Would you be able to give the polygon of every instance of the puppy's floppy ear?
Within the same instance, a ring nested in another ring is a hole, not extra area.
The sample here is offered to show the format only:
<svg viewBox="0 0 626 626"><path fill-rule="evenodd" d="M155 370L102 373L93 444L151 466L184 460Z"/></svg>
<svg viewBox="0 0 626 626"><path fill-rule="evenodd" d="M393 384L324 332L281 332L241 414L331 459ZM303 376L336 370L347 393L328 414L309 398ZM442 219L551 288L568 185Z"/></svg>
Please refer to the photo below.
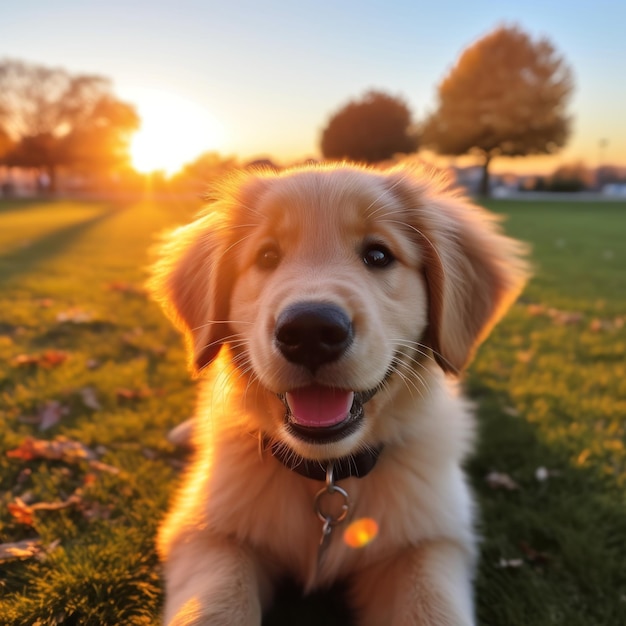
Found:
<svg viewBox="0 0 626 626"><path fill-rule="evenodd" d="M163 307L169 318L185 335L191 370L196 375L216 358L224 340L228 335L228 321L230 293L229 264L224 257L226 253L225 238L214 216L207 215L186 226L177 229L170 233L160 251L160 257L153 269L153 274L148 286L154 297Z"/></svg>
<svg viewBox="0 0 626 626"><path fill-rule="evenodd" d="M528 276L528 269L524 260L527 250L525 245L502 234L496 217L484 210L471 204L454 192L446 189L440 180L426 181L404 171L394 185L394 191L408 210L408 220L415 232L424 255L424 273L429 300L428 325L423 342L432 349L435 358L444 371L458 374L470 361L476 348L520 293Z"/></svg>

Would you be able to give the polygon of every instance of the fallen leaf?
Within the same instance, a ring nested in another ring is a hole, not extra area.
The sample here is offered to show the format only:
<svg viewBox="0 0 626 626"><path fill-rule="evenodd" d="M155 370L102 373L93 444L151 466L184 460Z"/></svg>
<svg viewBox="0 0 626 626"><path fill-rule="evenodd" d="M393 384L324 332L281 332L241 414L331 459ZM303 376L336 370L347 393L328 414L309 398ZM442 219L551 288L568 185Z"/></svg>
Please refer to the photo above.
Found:
<svg viewBox="0 0 626 626"><path fill-rule="evenodd" d="M111 504L104 504L97 502L89 502L91 503L86 503L81 506L81 512L86 520L109 520L113 512L114 506Z"/></svg>
<svg viewBox="0 0 626 626"><path fill-rule="evenodd" d="M584 318L583 314L579 312L571 312L561 311L554 309L550 309L548 312L549 316L553 319L554 322L560 325L567 325L576 324L582 321Z"/></svg>
<svg viewBox="0 0 626 626"><path fill-rule="evenodd" d="M530 315L535 316L543 315L545 312L545 308L543 305L539 304L530 304L527 306L527 310Z"/></svg>
<svg viewBox="0 0 626 626"><path fill-rule="evenodd" d="M34 522L33 514L33 510L30 505L26 504L22 499L18 497L13 502L9 502L7 506L10 515L14 518L17 523L29 526L32 526Z"/></svg>
<svg viewBox="0 0 626 626"><path fill-rule="evenodd" d="M84 460L95 460L95 453L83 444L77 441L71 440L61 437L51 441L27 437L18 448L6 452L8 457L27 461L35 459L39 459L58 460L73 463Z"/></svg>
<svg viewBox="0 0 626 626"><path fill-rule="evenodd" d="M80 390L81 399L83 403L86 407L96 411L102 410L102 407L97 399L95 394L95 390L91 387L85 387Z"/></svg>
<svg viewBox="0 0 626 626"><path fill-rule="evenodd" d="M66 352L61 351L57 350L47 350L41 354L40 358L41 364L45 367L55 367L61 364L67 360L69 356Z"/></svg>
<svg viewBox="0 0 626 626"><path fill-rule="evenodd" d="M0 544L0 561L6 561L18 559L24 559L31 558L41 553L44 549L41 541L38 537L37 539L28 539L16 542L4 543Z"/></svg>
<svg viewBox="0 0 626 626"><path fill-rule="evenodd" d="M147 293L146 289L140 286L134 285L133 284L119 281L115 281L110 283L106 286L109 290L132 295L145 296Z"/></svg>
<svg viewBox="0 0 626 626"><path fill-rule="evenodd" d="M53 400L54 401L49 401L41 408L39 415L40 420L39 423L39 430L44 431L56 425L62 418L70 413L69 407L62 406L60 402Z"/></svg>
<svg viewBox="0 0 626 626"><path fill-rule="evenodd" d="M87 473L83 478L83 484L85 487L89 487L95 485L98 479L96 474L92 473Z"/></svg>
<svg viewBox="0 0 626 626"><path fill-rule="evenodd" d="M30 558L36 558L41 561L45 560L48 554L55 550L62 542L58 539L53 541L46 545L43 544L40 538L34 538L20 541L0 544L0 562L4 562L14 560L22 560Z"/></svg>
<svg viewBox="0 0 626 626"><path fill-rule="evenodd" d="M20 486L25 484L31 477L33 471L29 468L23 468L18 475L17 479L16 480L16 484Z"/></svg>
<svg viewBox="0 0 626 626"><path fill-rule="evenodd" d="M25 525L32 526L34 522L34 513L38 511L56 511L76 506L82 509L86 506L83 500L83 496L81 488L77 488L67 499L58 501L46 502L39 502L28 504L21 498L17 497L7 505L9 512L17 522Z"/></svg>
<svg viewBox="0 0 626 626"><path fill-rule="evenodd" d="M12 360L12 364L14 367L35 365L39 364L39 355L20 354Z"/></svg>
<svg viewBox="0 0 626 626"><path fill-rule="evenodd" d="M589 327L592 332L598 332L604 329L604 325L601 319L595 318L590 323Z"/></svg>
<svg viewBox="0 0 626 626"><path fill-rule="evenodd" d="M527 560L532 564L539 565L543 565L547 564L550 560L550 556L543 552L538 551L528 544L524 542L520 542L520 547L524 554Z"/></svg>
<svg viewBox="0 0 626 626"><path fill-rule="evenodd" d="M65 352L56 350L48 350L39 354L21 354L14 358L12 362L13 366L17 367L22 366L39 366L47 368L52 368L61 364L67 360L69 355Z"/></svg>
<svg viewBox="0 0 626 626"><path fill-rule="evenodd" d="M40 431L44 431L54 426L64 417L69 415L70 411L68 407L55 400L51 400L46 402L39 410L36 416L20 416L18 419L21 423L37 425Z"/></svg>
<svg viewBox="0 0 626 626"><path fill-rule="evenodd" d="M523 567L524 563L523 559L507 559L501 558L499 561L497 566L502 569L518 569Z"/></svg>
<svg viewBox="0 0 626 626"><path fill-rule="evenodd" d="M120 469L116 467L102 462L97 460L89 460L89 467L96 471L104 472L116 475L120 473Z"/></svg>
<svg viewBox="0 0 626 626"><path fill-rule="evenodd" d="M541 304L528 304L527 309L528 313L533 316L538 316L543 315L548 317L555 323L559 325L565 325L576 324L584 320L584 314L580 312L574 312L562 311L553 307L547 308Z"/></svg>
<svg viewBox="0 0 626 626"><path fill-rule="evenodd" d="M488 474L485 479L489 487L493 489L503 489L511 491L518 490L519 486L507 473L494 472Z"/></svg>
<svg viewBox="0 0 626 626"><path fill-rule="evenodd" d="M77 308L73 308L66 311L60 312L56 315L56 321L60 323L66 323L81 324L90 322L92 319L92 315L87 312Z"/></svg>
<svg viewBox="0 0 626 626"><path fill-rule="evenodd" d="M163 391L142 387L144 388L137 389L119 388L116 390L116 394L118 401L135 401L147 398L156 395L160 395Z"/></svg>

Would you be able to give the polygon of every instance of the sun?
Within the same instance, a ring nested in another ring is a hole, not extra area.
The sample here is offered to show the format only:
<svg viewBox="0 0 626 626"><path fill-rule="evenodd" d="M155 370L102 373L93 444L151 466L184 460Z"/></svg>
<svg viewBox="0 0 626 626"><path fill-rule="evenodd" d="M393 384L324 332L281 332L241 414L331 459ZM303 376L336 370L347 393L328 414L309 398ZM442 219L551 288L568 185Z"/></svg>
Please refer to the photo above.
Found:
<svg viewBox="0 0 626 626"><path fill-rule="evenodd" d="M192 161L202 153L220 149L224 141L224 129L208 111L198 104L168 91L140 89L129 99L135 103L141 122L140 128L133 137L130 144L130 154L133 167L138 171L144 173L163 171L167 176L177 172L184 164Z"/></svg>

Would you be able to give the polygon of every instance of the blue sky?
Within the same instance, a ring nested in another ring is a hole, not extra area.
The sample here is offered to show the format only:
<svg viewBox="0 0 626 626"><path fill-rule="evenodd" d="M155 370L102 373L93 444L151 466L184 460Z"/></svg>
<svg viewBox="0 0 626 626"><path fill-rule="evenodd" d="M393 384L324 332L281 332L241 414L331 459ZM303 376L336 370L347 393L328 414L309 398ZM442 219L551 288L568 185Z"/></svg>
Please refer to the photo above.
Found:
<svg viewBox="0 0 626 626"><path fill-rule="evenodd" d="M93 2L86 0L24 0L0 3L0 55L64 67L73 72L99 73L112 78L117 94L142 108L157 90L175 94L209 115L220 129L219 137L206 138L207 149L213 140L221 152L249 157L267 154L281 161L317 154L321 130L334 110L371 87L404 97L418 120L434 105L437 84L467 46L501 23L517 23L534 37L548 36L573 67L577 86L571 109L575 119L574 133L561 158L568 160L584 159L591 166L600 159L626 165L626 3L622 1L532 0L513 2L440 0L436 2L358 0L305 2L236 0L159 2L155 0ZM175 115L161 123L170 129L169 143L190 133ZM599 139L608 139L608 145L600 152Z"/></svg>

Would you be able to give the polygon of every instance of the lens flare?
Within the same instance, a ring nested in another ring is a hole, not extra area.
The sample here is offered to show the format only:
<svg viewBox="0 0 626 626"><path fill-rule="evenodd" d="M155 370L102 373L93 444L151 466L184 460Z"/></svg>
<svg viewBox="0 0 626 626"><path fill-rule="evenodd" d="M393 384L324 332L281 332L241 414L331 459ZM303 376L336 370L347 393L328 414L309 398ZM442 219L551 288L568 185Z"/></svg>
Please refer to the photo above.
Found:
<svg viewBox="0 0 626 626"><path fill-rule="evenodd" d="M361 548L365 546L375 539L378 533L378 524L372 518L362 518L356 520L349 525L344 532L343 538L345 543L352 548Z"/></svg>

